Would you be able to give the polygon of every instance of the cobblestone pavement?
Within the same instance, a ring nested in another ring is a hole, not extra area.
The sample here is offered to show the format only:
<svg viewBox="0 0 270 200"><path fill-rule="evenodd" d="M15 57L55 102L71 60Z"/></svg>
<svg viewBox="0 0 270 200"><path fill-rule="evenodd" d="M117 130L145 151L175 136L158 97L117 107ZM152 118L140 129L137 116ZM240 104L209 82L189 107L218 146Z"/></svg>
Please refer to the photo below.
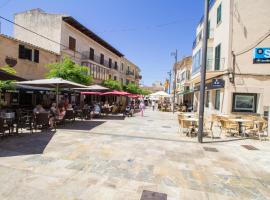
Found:
<svg viewBox="0 0 270 200"><path fill-rule="evenodd" d="M131 118L111 117L107 119L90 121L78 121L68 124L55 133L45 132L6 138L0 141L0 200L17 199L38 200L42 199L73 200L139 200L143 190L149 190L168 194L168 200L196 199L200 200L209 199L217 200L242 199L270 199L270 147L269 142L262 142L254 140L234 140L236 141L198 144L195 139L189 139L182 136L178 133L178 127L176 116L171 113L153 112L147 109L145 117L136 116ZM253 151L242 148L242 144L249 144L259 149ZM205 151L204 147L216 148L216 151Z"/></svg>

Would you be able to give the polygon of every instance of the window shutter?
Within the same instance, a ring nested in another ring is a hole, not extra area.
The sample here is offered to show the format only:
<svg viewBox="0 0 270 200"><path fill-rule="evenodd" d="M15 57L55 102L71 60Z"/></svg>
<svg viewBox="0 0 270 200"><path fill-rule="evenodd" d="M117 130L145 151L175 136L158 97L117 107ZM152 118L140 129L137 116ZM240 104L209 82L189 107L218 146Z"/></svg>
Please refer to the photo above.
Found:
<svg viewBox="0 0 270 200"><path fill-rule="evenodd" d="M73 37L69 37L69 49L75 51L76 49L76 41Z"/></svg>
<svg viewBox="0 0 270 200"><path fill-rule="evenodd" d="M35 48L34 53L34 62L39 63L39 50L36 50Z"/></svg>
<svg viewBox="0 0 270 200"><path fill-rule="evenodd" d="M19 45L19 58L21 59L25 59L25 50L24 45Z"/></svg>

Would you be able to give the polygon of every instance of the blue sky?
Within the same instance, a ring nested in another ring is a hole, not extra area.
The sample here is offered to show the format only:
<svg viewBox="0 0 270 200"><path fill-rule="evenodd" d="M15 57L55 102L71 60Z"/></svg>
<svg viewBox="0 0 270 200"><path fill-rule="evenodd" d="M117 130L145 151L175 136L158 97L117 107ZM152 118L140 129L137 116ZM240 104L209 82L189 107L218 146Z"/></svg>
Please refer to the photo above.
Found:
<svg viewBox="0 0 270 200"><path fill-rule="evenodd" d="M174 59L170 54L177 48L179 52L179 59L192 53L192 43L195 37L195 29L203 13L203 0L108 0L0 0L0 15L9 19L13 19L13 13L35 8L40 8L47 12L60 13L71 15L83 24L96 33L115 47L125 55L129 59L140 67L142 71L143 78L142 82L147 85L151 85L155 81L163 81L168 77L167 73L172 67ZM12 36L12 25L1 20L1 32Z"/></svg>

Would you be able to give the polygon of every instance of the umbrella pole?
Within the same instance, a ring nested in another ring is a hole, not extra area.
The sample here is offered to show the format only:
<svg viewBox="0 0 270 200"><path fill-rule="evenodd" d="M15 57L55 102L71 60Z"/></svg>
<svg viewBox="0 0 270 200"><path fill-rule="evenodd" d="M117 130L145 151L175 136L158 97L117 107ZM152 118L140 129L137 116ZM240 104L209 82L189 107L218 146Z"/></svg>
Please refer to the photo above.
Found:
<svg viewBox="0 0 270 200"><path fill-rule="evenodd" d="M59 84L57 84L56 89L56 103L58 107L58 102L59 102L58 98L59 88Z"/></svg>

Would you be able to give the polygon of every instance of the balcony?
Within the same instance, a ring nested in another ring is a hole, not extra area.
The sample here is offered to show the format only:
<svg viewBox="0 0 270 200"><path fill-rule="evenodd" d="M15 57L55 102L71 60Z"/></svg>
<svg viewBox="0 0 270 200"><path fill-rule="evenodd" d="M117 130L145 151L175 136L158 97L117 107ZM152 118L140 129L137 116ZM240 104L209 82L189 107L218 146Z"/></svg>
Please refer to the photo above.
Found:
<svg viewBox="0 0 270 200"><path fill-rule="evenodd" d="M90 61L88 60L93 61L104 66L108 68L112 68L117 69L118 67L115 68L115 66L112 62L110 66L109 60L104 59L102 63L101 61L101 57L95 54L94 53L94 57L93 55L91 58L90 53L89 51L84 51L86 52L82 52L81 58L83 62L85 60Z"/></svg>
<svg viewBox="0 0 270 200"><path fill-rule="evenodd" d="M134 76L134 72L130 71L128 71L127 70L126 75L130 76Z"/></svg>
<svg viewBox="0 0 270 200"><path fill-rule="evenodd" d="M206 64L206 72L214 72L223 71L225 68L225 58L221 58L219 59L207 59ZM201 69L201 65L199 66L192 66L192 75L193 77L199 74L200 74ZM217 60L217 62L215 61Z"/></svg>
<svg viewBox="0 0 270 200"><path fill-rule="evenodd" d="M142 76L140 75L135 75L135 79L137 80L141 80L142 78Z"/></svg>
<svg viewBox="0 0 270 200"><path fill-rule="evenodd" d="M203 40L203 37L201 33L200 34L199 33L193 42L192 49L195 49L199 43ZM209 33L208 37L208 41L214 38L214 29L210 29L208 35Z"/></svg>

